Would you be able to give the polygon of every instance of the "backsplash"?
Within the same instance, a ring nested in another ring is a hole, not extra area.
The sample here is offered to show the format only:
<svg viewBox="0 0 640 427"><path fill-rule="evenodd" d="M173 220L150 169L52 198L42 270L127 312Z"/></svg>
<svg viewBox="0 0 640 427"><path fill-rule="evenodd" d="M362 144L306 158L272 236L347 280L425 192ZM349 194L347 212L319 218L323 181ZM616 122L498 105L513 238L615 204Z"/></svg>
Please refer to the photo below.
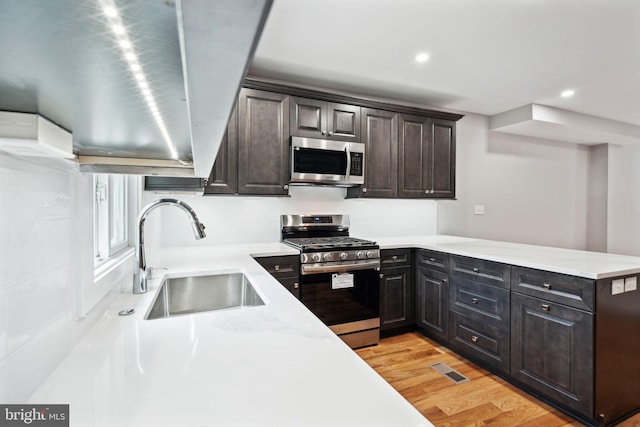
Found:
<svg viewBox="0 0 640 427"><path fill-rule="evenodd" d="M344 199L346 190L341 188L300 186L290 188L290 197L191 196L182 194L169 195L144 192L143 205L163 197L174 197L184 201L193 207L199 218L206 226L207 238L199 241L194 240L188 219L181 211L169 207L157 210L148 217L145 227L145 241L148 258L153 263L153 251L163 247L186 246L196 245L203 246L215 245L276 242L280 240L280 215L298 213L350 214L351 223L350 234L356 237L371 238L388 236L431 235L436 233L437 208L436 201L424 200Z"/></svg>
<svg viewBox="0 0 640 427"><path fill-rule="evenodd" d="M76 287L93 285L92 246L92 176L80 174L75 164L67 161L35 158L27 159L0 154L0 198L3 202L0 211L0 329L0 401L7 403L23 403L34 390L50 373L68 353L82 335L105 310L108 301L103 302L86 319L74 320L78 294ZM82 267L88 261L91 268Z"/></svg>

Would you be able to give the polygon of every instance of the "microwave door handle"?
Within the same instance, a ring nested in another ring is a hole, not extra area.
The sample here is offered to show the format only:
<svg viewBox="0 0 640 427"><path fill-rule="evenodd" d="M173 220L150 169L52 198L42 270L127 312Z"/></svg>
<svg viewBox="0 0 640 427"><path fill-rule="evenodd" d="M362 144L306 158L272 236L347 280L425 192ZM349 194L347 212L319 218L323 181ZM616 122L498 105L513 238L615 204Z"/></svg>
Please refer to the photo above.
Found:
<svg viewBox="0 0 640 427"><path fill-rule="evenodd" d="M350 177L351 169L351 154L349 149L347 145L345 148L345 152L347 157L347 166L345 176L345 178L349 178Z"/></svg>

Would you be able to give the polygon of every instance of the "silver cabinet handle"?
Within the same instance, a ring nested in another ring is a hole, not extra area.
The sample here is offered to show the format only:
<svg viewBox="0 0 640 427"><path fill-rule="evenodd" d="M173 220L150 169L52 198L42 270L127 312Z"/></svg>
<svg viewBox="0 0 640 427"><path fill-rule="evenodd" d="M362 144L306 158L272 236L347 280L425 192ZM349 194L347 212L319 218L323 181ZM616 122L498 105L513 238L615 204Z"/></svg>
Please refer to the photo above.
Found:
<svg viewBox="0 0 640 427"><path fill-rule="evenodd" d="M436 260L436 259L432 257L433 258L429 258L430 263L431 262L435 262Z"/></svg>
<svg viewBox="0 0 640 427"><path fill-rule="evenodd" d="M363 193L366 193L367 192L367 188L365 187L363 187L362 190Z"/></svg>
<svg viewBox="0 0 640 427"><path fill-rule="evenodd" d="M380 279L383 279L384 278L384 274L380 273L379 276Z"/></svg>
<svg viewBox="0 0 640 427"><path fill-rule="evenodd" d="M542 303L541 308L543 311L548 311L546 312L550 311L550 306L547 304L543 304Z"/></svg>
<svg viewBox="0 0 640 427"><path fill-rule="evenodd" d="M479 268L475 268L474 266L473 271L473 272L478 273L479 273Z"/></svg>
<svg viewBox="0 0 640 427"><path fill-rule="evenodd" d="M274 270L277 271L281 270L280 269L280 265L275 264L277 265L274 266Z"/></svg>
<svg viewBox="0 0 640 427"><path fill-rule="evenodd" d="M328 135L331 136L333 135L333 132L328 132Z"/></svg>
<svg viewBox="0 0 640 427"><path fill-rule="evenodd" d="M444 285L448 285L448 279L442 279L442 282Z"/></svg>
<svg viewBox="0 0 640 427"><path fill-rule="evenodd" d="M479 339L478 337L474 335L474 336L471 337L471 341L475 343L477 343Z"/></svg>
<svg viewBox="0 0 640 427"><path fill-rule="evenodd" d="M551 284L549 283L543 283L542 286L544 289L549 290L551 289Z"/></svg>
<svg viewBox="0 0 640 427"><path fill-rule="evenodd" d="M473 304L477 305L479 301L478 300L477 298L472 298L472 304Z"/></svg>
<svg viewBox="0 0 640 427"><path fill-rule="evenodd" d="M283 189L288 190L289 189L289 185L283 185Z"/></svg>
<svg viewBox="0 0 640 427"><path fill-rule="evenodd" d="M395 255L393 257L392 255L392 260L395 261L397 261L398 257L399 256Z"/></svg>
<svg viewBox="0 0 640 427"><path fill-rule="evenodd" d="M430 190L425 190L424 192L427 194L429 194Z"/></svg>
<svg viewBox="0 0 640 427"><path fill-rule="evenodd" d="M322 130L324 131L321 131L321 134L324 135L326 134L326 131Z"/></svg>
<svg viewBox="0 0 640 427"><path fill-rule="evenodd" d="M296 289L299 289L299 283L297 282L295 282L293 286L295 290Z"/></svg>

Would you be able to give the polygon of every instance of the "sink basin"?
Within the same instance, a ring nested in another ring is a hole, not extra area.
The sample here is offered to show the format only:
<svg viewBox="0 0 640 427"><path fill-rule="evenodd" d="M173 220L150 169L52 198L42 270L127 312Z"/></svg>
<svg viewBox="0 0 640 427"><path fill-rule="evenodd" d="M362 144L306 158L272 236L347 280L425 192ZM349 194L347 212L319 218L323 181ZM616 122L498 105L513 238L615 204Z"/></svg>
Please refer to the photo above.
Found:
<svg viewBox="0 0 640 427"><path fill-rule="evenodd" d="M239 273L170 278L164 279L146 318L149 320L216 310L244 307L259 306L265 304L253 286L244 274Z"/></svg>

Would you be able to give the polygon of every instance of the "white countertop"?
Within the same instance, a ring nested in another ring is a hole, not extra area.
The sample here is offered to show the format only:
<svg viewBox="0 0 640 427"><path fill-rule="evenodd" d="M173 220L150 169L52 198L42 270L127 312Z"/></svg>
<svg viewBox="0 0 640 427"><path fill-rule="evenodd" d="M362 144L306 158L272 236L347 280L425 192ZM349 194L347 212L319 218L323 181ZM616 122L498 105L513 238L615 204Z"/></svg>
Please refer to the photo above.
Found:
<svg viewBox="0 0 640 427"><path fill-rule="evenodd" d="M422 236L390 237L358 236L377 241L381 249L404 248L423 248L458 255L484 259L509 264L594 279L599 279L640 273L640 257L636 257L568 249L478 239L443 235L436 236Z"/></svg>
<svg viewBox="0 0 640 427"><path fill-rule="evenodd" d="M267 244L167 249L154 258L154 264L167 267L155 270L156 278L149 282L149 292L142 295L122 294L58 367L29 399L31 403L70 403L72 426L391 426L431 426L428 421L260 266L251 256L296 255L298 251L279 243ZM640 272L640 258L449 236L424 236L389 238L359 236L377 241L383 249L411 247L422 248L596 279ZM201 313L164 319L143 320L164 275L212 274L226 272L244 272L267 304L263 306ZM117 316L119 309L135 307L135 314L124 317Z"/></svg>
<svg viewBox="0 0 640 427"><path fill-rule="evenodd" d="M106 315L94 325L67 357L30 398L29 403L70 404L70 426L333 426L432 426L428 421L248 255L286 255L298 252L280 244L181 250L164 252L165 264L170 270L156 270L156 274L181 275L192 272L199 274L243 271L266 302L264 306L208 312L162 319L143 320L162 278L149 281L149 292L141 295L122 294ZM134 315L119 317L118 310L135 306Z"/></svg>

